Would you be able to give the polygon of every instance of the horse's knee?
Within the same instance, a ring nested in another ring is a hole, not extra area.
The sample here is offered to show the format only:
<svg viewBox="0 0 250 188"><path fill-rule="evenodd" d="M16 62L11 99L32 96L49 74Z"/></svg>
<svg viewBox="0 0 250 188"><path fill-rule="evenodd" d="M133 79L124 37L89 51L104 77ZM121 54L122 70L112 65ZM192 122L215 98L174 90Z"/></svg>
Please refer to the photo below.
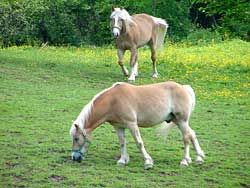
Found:
<svg viewBox="0 0 250 188"><path fill-rule="evenodd" d="M137 145L138 149L140 149L140 151L143 147L143 143L142 142L138 142Z"/></svg>
<svg viewBox="0 0 250 188"><path fill-rule="evenodd" d="M118 61L118 63L121 67L122 66L124 65L123 61Z"/></svg>
<svg viewBox="0 0 250 188"><path fill-rule="evenodd" d="M152 62L155 63L156 59L156 57L157 56L153 55L151 57Z"/></svg>
<svg viewBox="0 0 250 188"><path fill-rule="evenodd" d="M196 134L190 127L189 133L191 141L194 142L195 140L196 138L197 140L196 135Z"/></svg>
<svg viewBox="0 0 250 188"><path fill-rule="evenodd" d="M183 141L185 145L188 145L190 142L190 134L186 133L183 137Z"/></svg>

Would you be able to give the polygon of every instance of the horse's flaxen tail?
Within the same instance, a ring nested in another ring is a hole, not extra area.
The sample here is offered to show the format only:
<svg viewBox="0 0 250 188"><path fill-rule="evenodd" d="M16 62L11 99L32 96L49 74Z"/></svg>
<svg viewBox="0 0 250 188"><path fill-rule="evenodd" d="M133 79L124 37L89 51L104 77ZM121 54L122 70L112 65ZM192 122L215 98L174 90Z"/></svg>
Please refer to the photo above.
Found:
<svg viewBox="0 0 250 188"><path fill-rule="evenodd" d="M167 23L164 19L158 18L152 16L153 19L157 26L156 29L156 47L157 49L161 49L163 46L166 33L168 28L168 24Z"/></svg>
<svg viewBox="0 0 250 188"><path fill-rule="evenodd" d="M162 122L159 126L156 131L157 136L163 138L164 141L166 141L168 135L171 129L176 126L176 124L172 122L168 123L166 122Z"/></svg>

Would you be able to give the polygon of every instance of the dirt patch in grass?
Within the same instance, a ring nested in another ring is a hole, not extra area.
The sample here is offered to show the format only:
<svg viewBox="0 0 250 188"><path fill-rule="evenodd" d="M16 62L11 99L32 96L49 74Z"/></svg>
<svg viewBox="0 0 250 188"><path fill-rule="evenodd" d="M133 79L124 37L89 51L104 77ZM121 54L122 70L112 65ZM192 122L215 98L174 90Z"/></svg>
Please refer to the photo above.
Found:
<svg viewBox="0 0 250 188"><path fill-rule="evenodd" d="M177 176L177 173L173 172L160 172L160 176L164 177L167 176Z"/></svg>
<svg viewBox="0 0 250 188"><path fill-rule="evenodd" d="M60 182L66 179L66 177L65 176L57 175L52 175L48 177L49 179L55 182Z"/></svg>
<svg viewBox="0 0 250 188"><path fill-rule="evenodd" d="M17 163L13 163L9 161L6 161L4 165L6 169L10 169L14 168L19 164Z"/></svg>

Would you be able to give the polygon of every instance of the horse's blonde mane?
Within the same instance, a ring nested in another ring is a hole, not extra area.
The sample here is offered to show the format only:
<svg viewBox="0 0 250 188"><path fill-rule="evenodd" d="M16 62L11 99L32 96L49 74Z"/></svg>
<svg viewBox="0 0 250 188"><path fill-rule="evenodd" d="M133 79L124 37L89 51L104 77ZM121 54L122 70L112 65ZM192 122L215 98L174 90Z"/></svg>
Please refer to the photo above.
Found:
<svg viewBox="0 0 250 188"><path fill-rule="evenodd" d="M93 105L96 99L100 97L101 95L114 87L118 85L122 84L124 83L118 82L114 84L111 87L107 88L95 95L92 99L82 110L75 121L73 123L70 130L70 135L72 136L74 135L76 130L75 125L75 124L79 125L80 129L84 130L84 127L89 118L90 115L93 108Z"/></svg>

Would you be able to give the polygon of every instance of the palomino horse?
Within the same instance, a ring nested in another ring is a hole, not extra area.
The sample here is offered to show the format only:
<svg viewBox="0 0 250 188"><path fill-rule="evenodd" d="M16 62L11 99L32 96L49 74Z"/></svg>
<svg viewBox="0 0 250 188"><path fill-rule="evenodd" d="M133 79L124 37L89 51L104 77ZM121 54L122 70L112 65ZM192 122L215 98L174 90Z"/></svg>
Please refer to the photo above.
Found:
<svg viewBox="0 0 250 188"><path fill-rule="evenodd" d="M119 60L118 62L121 67L123 72L126 77L129 73L123 63L123 57L126 50L130 50L131 54L130 60L131 72L130 76L128 80L133 82L138 74L138 54L137 49L147 44L151 47L151 57L153 64L153 72L152 77L156 78L158 75L156 67L156 48L161 48L164 42L164 39L167 31L168 25L164 19L158 18L145 14L138 14L131 16L129 14L125 9L114 8L110 17L111 21L112 33L115 39L115 45L117 49L117 52Z"/></svg>
<svg viewBox="0 0 250 188"><path fill-rule="evenodd" d="M131 132L139 149L143 156L145 161L144 168L148 169L153 167L153 161L152 159L145 149L143 143L138 127L150 127L165 122L166 128L171 127L176 124L182 132L184 144L184 157L181 162L181 166L187 166L191 161L189 153L189 144L191 140L196 152L196 162L201 163L203 162L204 154L200 147L194 131L189 126L189 122L190 116L195 104L195 95L193 89L187 85L183 85L173 82L166 82L142 86L136 86L125 83L116 83L111 87L102 91L93 98L83 109L72 125L70 132L72 139L72 159L79 162L84 159L90 143L91 133L93 130L105 122L109 122L116 130L119 138L121 150L121 158L116 162L120 165L126 165L129 161L129 156L126 149L125 132L125 128L128 128Z"/></svg>

